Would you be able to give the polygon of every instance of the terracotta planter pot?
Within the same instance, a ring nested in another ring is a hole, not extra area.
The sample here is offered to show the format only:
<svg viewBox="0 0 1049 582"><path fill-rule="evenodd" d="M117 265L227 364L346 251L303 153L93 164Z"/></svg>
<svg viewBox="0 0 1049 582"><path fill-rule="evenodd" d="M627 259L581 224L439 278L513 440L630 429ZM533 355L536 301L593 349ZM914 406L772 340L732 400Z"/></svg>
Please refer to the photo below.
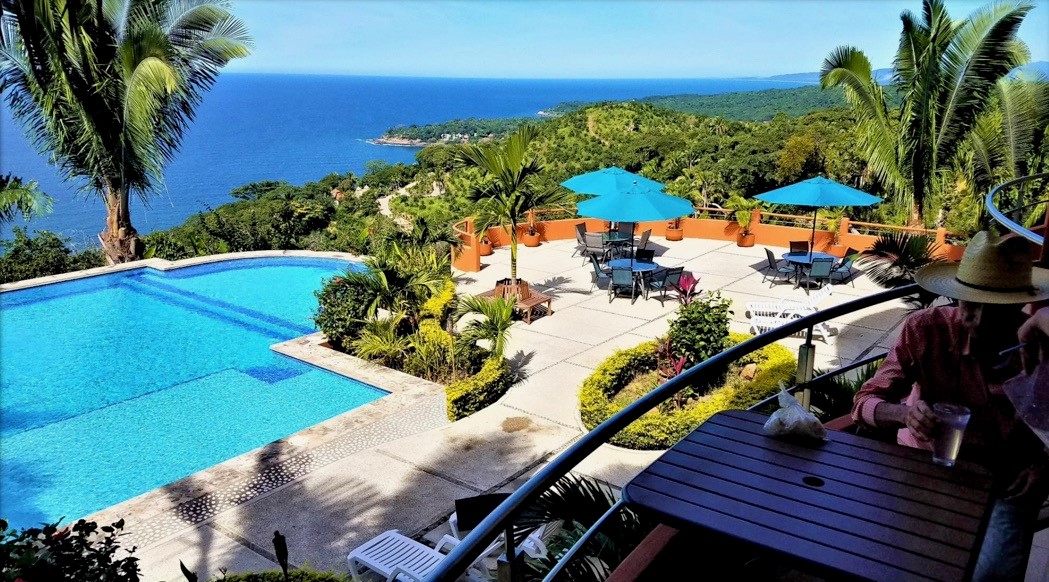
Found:
<svg viewBox="0 0 1049 582"><path fill-rule="evenodd" d="M742 247L750 247L754 246L756 239L756 235L752 233L745 235L740 233L737 238L737 246Z"/></svg>
<svg viewBox="0 0 1049 582"><path fill-rule="evenodd" d="M848 249L845 245L835 244L830 247L829 253L839 258L843 258Z"/></svg>
<svg viewBox="0 0 1049 582"><path fill-rule="evenodd" d="M963 255L965 250L965 246L957 245L952 245L947 247L946 256L946 260L951 261L960 261Z"/></svg>
<svg viewBox="0 0 1049 582"><path fill-rule="evenodd" d="M488 256L493 254L493 246L491 242L479 241L478 246L479 256Z"/></svg>
<svg viewBox="0 0 1049 582"><path fill-rule="evenodd" d="M539 233L533 234L523 233L522 238L523 244L527 247L538 247L540 244L540 237Z"/></svg>
<svg viewBox="0 0 1049 582"><path fill-rule="evenodd" d="M679 241L683 240L683 228L677 228L667 227L665 232L665 236L666 240L671 241Z"/></svg>

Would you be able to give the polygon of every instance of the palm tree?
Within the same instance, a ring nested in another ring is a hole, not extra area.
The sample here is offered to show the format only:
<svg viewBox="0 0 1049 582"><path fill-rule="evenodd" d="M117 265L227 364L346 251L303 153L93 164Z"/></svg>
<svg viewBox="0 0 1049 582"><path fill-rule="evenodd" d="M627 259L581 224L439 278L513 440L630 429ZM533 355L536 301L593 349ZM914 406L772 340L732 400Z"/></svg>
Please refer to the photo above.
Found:
<svg viewBox="0 0 1049 582"><path fill-rule="evenodd" d="M461 165L480 168L485 174L487 179L472 187L469 193L470 200L480 204L481 222L493 222L501 224L506 228L510 239L511 263L511 280L517 282L518 227L528 211L540 207L562 203L568 200L567 192L559 190L537 191L530 186L530 179L542 172L543 166L536 155L527 153L528 146L538 133L534 126L523 125L505 141L502 147L482 147L474 145L464 145L457 156L457 162Z"/></svg>
<svg viewBox="0 0 1049 582"><path fill-rule="evenodd" d="M17 214L21 214L24 220L29 220L32 216L49 213L52 206L52 198L39 190L38 183L34 181L24 182L19 178L9 174L0 176L0 224L12 221Z"/></svg>
<svg viewBox="0 0 1049 582"><path fill-rule="evenodd" d="M889 289L910 285L915 282L914 274L923 266L941 262L937 255L939 247L931 237L924 235L914 235L903 232L882 234L867 251L863 252L859 261L860 266L866 267L866 275L882 287ZM906 299L914 308L924 308L930 306L937 296L921 289L917 296Z"/></svg>
<svg viewBox="0 0 1049 582"><path fill-rule="evenodd" d="M368 270L363 272L348 272L344 278L352 284L359 285L371 299L366 308L366 312L370 318L374 318L380 308L393 313L403 313L410 326L417 322L419 310L428 299L441 290L447 278L447 274L428 268L424 268L411 252L402 251L395 242L391 247L365 260ZM430 251L434 263L440 263L439 255ZM432 269L440 269L441 265L435 265Z"/></svg>
<svg viewBox="0 0 1049 582"><path fill-rule="evenodd" d="M411 345L410 338L398 332L406 316L402 313L395 313L387 317L379 318L373 318L366 322L359 337L350 343L355 354L362 358L376 361L384 366L391 366L403 360Z"/></svg>
<svg viewBox="0 0 1049 582"><path fill-rule="evenodd" d="M196 108L226 62L249 55L250 40L242 22L230 14L227 0L2 0L3 14L0 29L0 90L37 149L54 159L68 179L85 179L85 188L100 195L107 206L106 228L99 236L108 259L115 263L141 258L144 248L130 219L130 195L148 198L163 178L163 166L173 158Z"/></svg>
<svg viewBox="0 0 1049 582"><path fill-rule="evenodd" d="M890 111L885 92L874 79L870 62L863 52L852 46L839 46L825 59L821 72L821 84L824 88L841 87L858 118L861 146L871 170L895 195L911 204L911 223L923 223L926 199L932 194L938 171L948 164L988 104L990 95L997 82L1029 58L1027 47L1017 38L1017 30L1033 5L1025 1L1004 1L979 9L960 22L951 20L942 0L924 0L921 18L907 10L901 16L903 27L894 63L893 85L903 96L903 104L898 116Z"/></svg>
<svg viewBox="0 0 1049 582"><path fill-rule="evenodd" d="M454 319L458 321L468 314L479 314L481 318L470 321L460 335L463 340L473 342L480 340L486 340L490 343L492 356L498 358L503 357L513 321L514 300L502 298L486 298L474 296L460 298Z"/></svg>

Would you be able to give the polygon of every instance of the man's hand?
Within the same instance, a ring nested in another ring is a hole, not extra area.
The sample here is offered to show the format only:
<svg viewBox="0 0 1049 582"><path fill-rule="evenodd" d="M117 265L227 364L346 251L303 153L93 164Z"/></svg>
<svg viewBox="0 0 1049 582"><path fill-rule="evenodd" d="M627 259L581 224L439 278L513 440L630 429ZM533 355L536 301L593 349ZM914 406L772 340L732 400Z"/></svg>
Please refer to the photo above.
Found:
<svg viewBox="0 0 1049 582"><path fill-rule="evenodd" d="M1018 332L1018 339L1027 345L1022 353L1025 371L1031 373L1038 363L1049 358L1049 307L1041 309L1025 322Z"/></svg>
<svg viewBox="0 0 1049 582"><path fill-rule="evenodd" d="M907 406L906 417L905 415L904 423L913 435L919 440L923 442L927 442L932 438L934 433L940 422L934 411L924 401L919 400L912 406Z"/></svg>
<svg viewBox="0 0 1049 582"><path fill-rule="evenodd" d="M924 401L919 400L912 406L883 402L876 407L874 415L876 424L880 426L892 426L907 427L910 431L919 441L926 442L930 440L939 424L939 419L931 408Z"/></svg>
<svg viewBox="0 0 1049 582"><path fill-rule="evenodd" d="M1049 470L1043 462L1023 470L1011 485L1007 488L1005 500L1009 501L1026 502L1041 504L1049 493Z"/></svg>

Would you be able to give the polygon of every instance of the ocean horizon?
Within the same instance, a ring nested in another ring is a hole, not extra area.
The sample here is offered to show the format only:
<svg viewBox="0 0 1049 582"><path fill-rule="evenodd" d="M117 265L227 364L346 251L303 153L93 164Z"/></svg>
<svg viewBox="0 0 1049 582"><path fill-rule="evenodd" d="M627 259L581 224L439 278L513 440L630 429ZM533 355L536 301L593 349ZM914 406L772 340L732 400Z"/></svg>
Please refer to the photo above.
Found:
<svg viewBox="0 0 1049 582"><path fill-rule="evenodd" d="M711 94L804 86L808 83L765 78L683 79L501 79L224 73L205 97L175 159L166 167L164 184L147 206L137 201L132 206L132 222L142 234L179 225L194 214L231 202L229 191L247 183L264 180L284 180L297 186L334 172L362 174L369 160L412 163L419 148L369 143L392 126L436 123L458 118L538 117L537 113L565 101L626 100L658 95ZM24 224L19 220L0 231L0 238L10 239L12 226L60 232L78 247L95 245L104 222L105 208L97 196L78 193L79 184L64 181L46 157L35 152L5 104L0 106L0 172L39 182L42 190L55 198L53 213Z"/></svg>

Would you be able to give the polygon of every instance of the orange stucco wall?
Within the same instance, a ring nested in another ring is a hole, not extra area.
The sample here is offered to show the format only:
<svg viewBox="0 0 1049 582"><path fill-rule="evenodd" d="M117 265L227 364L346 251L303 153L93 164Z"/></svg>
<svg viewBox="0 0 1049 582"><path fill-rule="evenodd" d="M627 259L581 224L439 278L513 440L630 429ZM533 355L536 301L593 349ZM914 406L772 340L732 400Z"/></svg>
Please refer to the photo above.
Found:
<svg viewBox="0 0 1049 582"><path fill-rule="evenodd" d="M679 223L685 238L732 241L737 240L741 227L733 220L702 218L682 218ZM812 230L803 228L761 223L761 211L754 211L750 228L755 237L755 244L788 248L791 241L810 240ZM824 230L816 230L814 249L842 256L848 247L861 251L869 248L877 240L876 236L850 232L850 219L844 218L838 233L838 245L833 245L834 233ZM578 218L534 222L542 241L566 240L575 239L575 225L585 223L588 232L602 232L608 229L609 222L597 219ZM464 243L461 249L453 252L453 266L461 271L475 272L480 270L481 263L476 237L470 234L473 222L467 220L455 225L456 232ZM950 245L945 242L946 232L940 228L935 235L943 256L949 260L959 260L964 247ZM507 230L501 227L494 227L487 230L487 236L494 247L509 245L510 240ZM635 229L636 236L651 228L653 236L665 236L667 221L640 222ZM527 225L518 225L519 236L527 231Z"/></svg>

